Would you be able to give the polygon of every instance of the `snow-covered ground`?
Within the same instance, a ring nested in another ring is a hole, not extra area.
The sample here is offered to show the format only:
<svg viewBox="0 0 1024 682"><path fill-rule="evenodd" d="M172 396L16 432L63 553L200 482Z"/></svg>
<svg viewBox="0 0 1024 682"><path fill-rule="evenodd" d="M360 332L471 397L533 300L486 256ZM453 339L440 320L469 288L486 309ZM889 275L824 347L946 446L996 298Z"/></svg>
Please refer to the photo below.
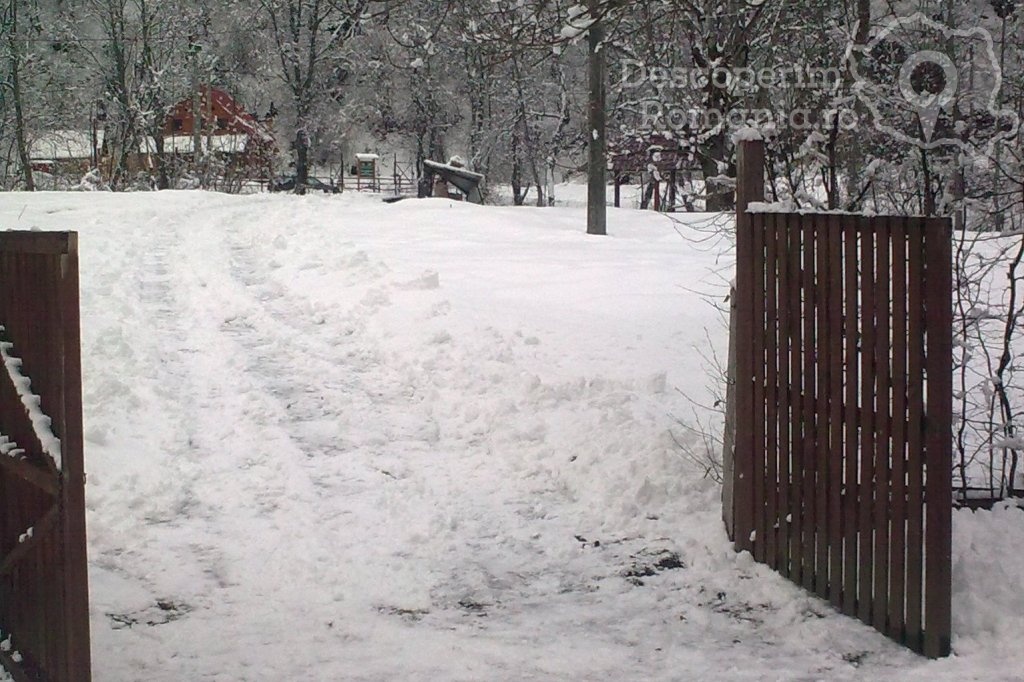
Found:
<svg viewBox="0 0 1024 682"><path fill-rule="evenodd" d="M719 489L682 455L674 440L689 437L677 424L705 394L702 354L725 351L725 332L702 294L717 296L732 267L719 242L703 240L707 216L684 216L686 227L649 212L611 211L609 238L587 237L581 209L484 208L435 199L383 205L374 196L228 196L170 191L157 194L0 194L0 228L80 230L94 674L96 681L294 680L1012 680L1024 677L1024 517L1019 510L955 514L953 658L932 662L921 659L731 550L720 521Z"/></svg>

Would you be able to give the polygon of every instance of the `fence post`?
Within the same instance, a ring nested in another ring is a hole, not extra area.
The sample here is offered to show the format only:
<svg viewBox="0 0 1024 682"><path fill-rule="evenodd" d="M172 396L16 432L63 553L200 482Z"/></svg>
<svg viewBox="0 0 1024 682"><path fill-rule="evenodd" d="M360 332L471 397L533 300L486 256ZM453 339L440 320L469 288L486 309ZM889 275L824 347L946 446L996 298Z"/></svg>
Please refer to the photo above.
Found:
<svg viewBox="0 0 1024 682"><path fill-rule="evenodd" d="M723 518L730 541L735 541L734 514L734 462L736 419L736 393L735 389L737 341L736 334L737 315L736 304L736 287L734 282L730 288L729 301L729 340L727 366L725 410L722 460L723 466L722 470L723 488L722 494Z"/></svg>
<svg viewBox="0 0 1024 682"><path fill-rule="evenodd" d="M64 679L79 682L91 681L91 649L89 611L89 592L85 503L84 439L82 427L83 404L82 389L78 233L69 232L67 251L60 259L61 272L59 299L62 340L60 361L63 391L62 442L64 453L61 515L64 529L63 598L66 650Z"/></svg>
<svg viewBox="0 0 1024 682"><path fill-rule="evenodd" d="M932 658L948 656L950 652L951 612L951 575L952 419L952 268L952 224L949 218L933 219L925 221L925 241L926 277L925 306L928 323L926 342L926 360L927 404L926 408L925 539L925 627L924 654Z"/></svg>
<svg viewBox="0 0 1024 682"><path fill-rule="evenodd" d="M736 289L738 293L735 304L737 322L730 334L736 338L736 376L731 389L735 391L735 413L744 415L744 419L734 420L735 440L733 453L725 452L723 458L723 470L731 466L733 473L731 490L723 489L723 506L726 494L731 494L734 546L739 551L753 549L754 514L753 483L754 450L755 446L752 419L755 409L753 402L754 358L749 345L755 331L755 322L753 318L754 259L762 256L755 253L751 219L746 209L753 202L764 200L764 184L763 173L765 154L764 142L758 138L739 141L737 148L736 217Z"/></svg>

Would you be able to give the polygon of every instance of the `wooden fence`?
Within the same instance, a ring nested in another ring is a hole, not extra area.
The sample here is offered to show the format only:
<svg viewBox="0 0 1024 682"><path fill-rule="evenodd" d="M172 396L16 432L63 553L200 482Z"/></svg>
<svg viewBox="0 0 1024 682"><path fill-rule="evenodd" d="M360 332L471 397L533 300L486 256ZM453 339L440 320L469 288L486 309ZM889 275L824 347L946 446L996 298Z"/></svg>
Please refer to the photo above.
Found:
<svg viewBox="0 0 1024 682"><path fill-rule="evenodd" d="M726 515L737 549L751 551L754 558L910 648L932 657L947 655L950 649L952 328L951 279L951 225L947 219L749 212L738 208L735 319L735 449L726 499ZM742 208L760 197L763 148L744 142L739 178L750 187L739 192Z"/></svg>
<svg viewBox="0 0 1024 682"><path fill-rule="evenodd" d="M83 462L77 235L73 233L0 232L0 475L0 660L16 681L88 682L91 678Z"/></svg>

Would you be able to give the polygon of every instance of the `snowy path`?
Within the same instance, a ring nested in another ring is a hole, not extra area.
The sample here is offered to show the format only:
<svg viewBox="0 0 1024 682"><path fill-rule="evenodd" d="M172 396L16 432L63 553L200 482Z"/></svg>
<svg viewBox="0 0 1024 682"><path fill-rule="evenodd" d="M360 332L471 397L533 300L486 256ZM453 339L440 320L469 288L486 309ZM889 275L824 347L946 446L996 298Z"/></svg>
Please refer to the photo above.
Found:
<svg viewBox="0 0 1024 682"><path fill-rule="evenodd" d="M679 454L670 433L689 405L675 389L694 391L703 379L693 346L704 344L705 325L720 344L713 316L686 289L709 288L716 261L657 218L626 212L614 214L621 238L593 241L577 233L579 212L454 207L445 202L406 202L389 208L361 198L239 198L169 193L139 197L100 197L101 209L76 197L44 194L14 226L74 227L82 231L93 636L97 680L768 680L921 679L969 673L970 661L925 663L731 551L721 528L716 490ZM0 206L0 217L13 218L21 207Z"/></svg>

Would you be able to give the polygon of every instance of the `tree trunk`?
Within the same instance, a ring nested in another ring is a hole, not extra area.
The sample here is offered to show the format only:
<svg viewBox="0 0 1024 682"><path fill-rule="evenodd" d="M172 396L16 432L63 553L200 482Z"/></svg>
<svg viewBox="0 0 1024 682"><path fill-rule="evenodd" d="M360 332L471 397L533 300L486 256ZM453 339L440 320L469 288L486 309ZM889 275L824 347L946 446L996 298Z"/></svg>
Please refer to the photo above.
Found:
<svg viewBox="0 0 1024 682"><path fill-rule="evenodd" d="M484 79L482 61L478 54L470 52L467 47L466 62L468 66L468 86L472 126L469 139L470 149L470 167L478 172L486 174L488 169L488 164L485 157L484 142L486 131L486 83Z"/></svg>
<svg viewBox="0 0 1024 682"><path fill-rule="evenodd" d="M201 142L202 120L202 115L200 99L200 86L198 76L198 61L196 61L195 71L193 75L193 90L192 105L193 127L193 161L194 171L198 173L201 166L202 159Z"/></svg>
<svg viewBox="0 0 1024 682"><path fill-rule="evenodd" d="M9 44L12 95L14 103L16 147L23 174L26 190L31 191L35 190L34 182L26 136L20 79L20 52L17 35L17 9L19 0L12 0L10 13L11 23L8 34Z"/></svg>
<svg viewBox="0 0 1024 682"><path fill-rule="evenodd" d="M652 178L646 182L642 181L641 185L643 189L640 204L640 210L648 210L650 206L653 195L655 182ZM641 174L641 178L643 179L645 175Z"/></svg>
<svg viewBox="0 0 1024 682"><path fill-rule="evenodd" d="M707 153L702 163L702 168L705 180L706 208L708 212L730 211L734 209L733 193L732 189L720 185L715 179L728 173L722 171L722 166L727 164L727 148L726 133L720 132L709 139L707 143Z"/></svg>
<svg viewBox="0 0 1024 682"><path fill-rule="evenodd" d="M547 183L547 205L554 208L556 199L555 192L555 178L556 166L554 157L550 156L547 160L547 167L546 171L547 175L546 179Z"/></svg>
<svg viewBox="0 0 1024 682"><path fill-rule="evenodd" d="M930 166L928 152L924 149L920 150L923 184L922 209L925 216L934 216L936 213L936 199L933 190L933 178Z"/></svg>
<svg viewBox="0 0 1024 682"><path fill-rule="evenodd" d="M165 142L162 129L158 128L154 128L153 133L153 137L155 153L155 161L157 168L157 188L162 191L170 188L169 180L165 155Z"/></svg>
<svg viewBox="0 0 1024 682"><path fill-rule="evenodd" d="M513 161L511 177L511 185L513 193L513 201L515 206L522 206L524 201L524 194L522 190L521 172L521 168L518 158Z"/></svg>
<svg viewBox="0 0 1024 682"><path fill-rule="evenodd" d="M306 188L309 176L308 157L308 138L301 125L295 135L296 168L294 192L301 195L306 193Z"/></svg>
<svg viewBox="0 0 1024 682"><path fill-rule="evenodd" d="M852 144L844 151L846 171L845 176L848 200L847 209L852 210L860 210L859 202L854 199L863 193L861 183L861 172L865 165L864 160L865 155L861 150L860 145ZM866 46L870 38L871 10L871 0L856 0L857 20L857 28L854 38L854 42L857 47ZM859 121L867 120L867 113L865 108L858 98L854 98L853 109Z"/></svg>
<svg viewBox="0 0 1024 682"><path fill-rule="evenodd" d="M588 7L591 19L594 23L590 27L588 39L589 55L589 125L588 146L589 152L587 233L594 235L607 235L606 184L606 59L603 24L598 19L600 15L600 0L588 0Z"/></svg>

